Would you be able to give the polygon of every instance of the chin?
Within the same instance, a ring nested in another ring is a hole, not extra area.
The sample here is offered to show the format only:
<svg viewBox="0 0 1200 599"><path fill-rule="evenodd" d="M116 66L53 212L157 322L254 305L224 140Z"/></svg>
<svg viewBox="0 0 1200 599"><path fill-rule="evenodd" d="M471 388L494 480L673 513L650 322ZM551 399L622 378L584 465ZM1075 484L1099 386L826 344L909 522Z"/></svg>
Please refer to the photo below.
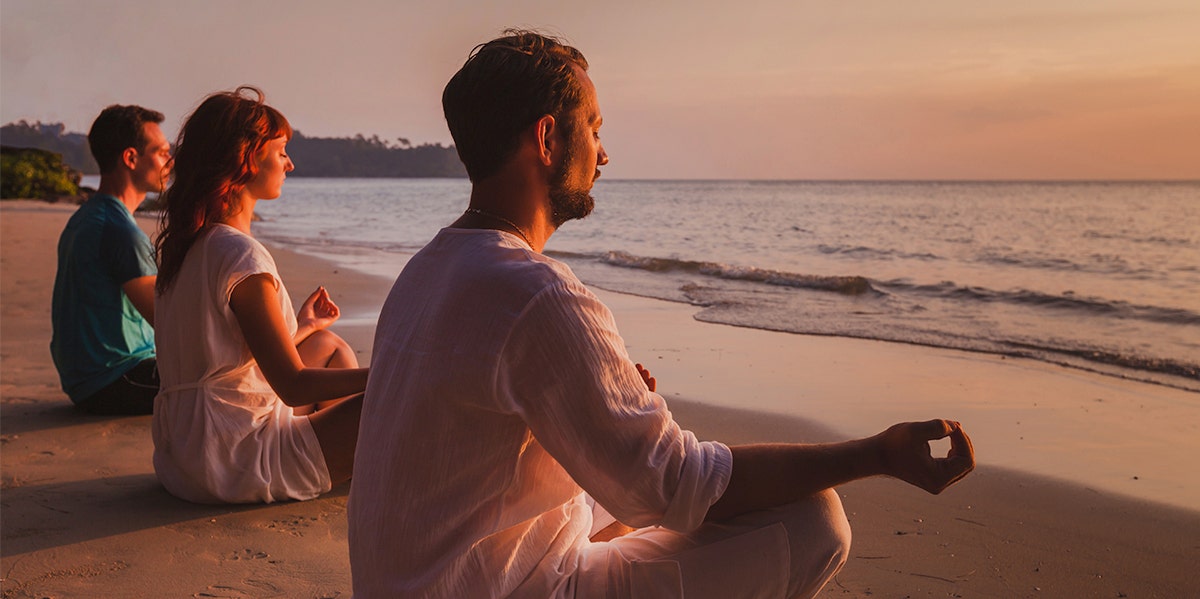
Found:
<svg viewBox="0 0 1200 599"><path fill-rule="evenodd" d="M553 212L552 218L555 226L559 227L567 221L583 219L589 215L594 209L594 199L588 191L582 190L569 191L565 190L552 190L550 198Z"/></svg>

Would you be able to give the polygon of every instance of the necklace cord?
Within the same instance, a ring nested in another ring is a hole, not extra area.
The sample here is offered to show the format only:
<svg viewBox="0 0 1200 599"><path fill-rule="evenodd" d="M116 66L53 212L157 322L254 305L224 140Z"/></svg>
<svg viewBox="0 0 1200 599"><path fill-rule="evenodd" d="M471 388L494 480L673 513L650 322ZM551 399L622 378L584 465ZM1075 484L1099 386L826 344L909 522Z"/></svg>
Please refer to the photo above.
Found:
<svg viewBox="0 0 1200 599"><path fill-rule="evenodd" d="M469 206L464 212L490 218L504 223L512 227L529 246L532 250L533 245L529 238L525 233L522 228L508 218L483 210Z"/></svg>

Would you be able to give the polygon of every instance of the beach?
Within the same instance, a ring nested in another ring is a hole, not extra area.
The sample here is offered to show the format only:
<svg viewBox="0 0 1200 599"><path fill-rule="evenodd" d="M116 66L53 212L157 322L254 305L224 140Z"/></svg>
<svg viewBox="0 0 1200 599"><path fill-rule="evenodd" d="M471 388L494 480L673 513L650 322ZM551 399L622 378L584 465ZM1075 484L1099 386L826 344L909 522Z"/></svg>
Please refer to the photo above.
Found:
<svg viewBox="0 0 1200 599"><path fill-rule="evenodd" d="M676 418L702 438L734 443L765 441L829 441L871 434L898 420L942 417L960 420L974 439L980 465L975 473L937 497L890 479L870 479L839 487L855 536L845 569L821 592L828 597L1182 597L1200 594L1200 477L1194 463L1200 455L1200 395L1185 390L1123 379L1029 360L877 341L771 332L696 321L694 306L599 290L598 294L613 310L632 357L650 367ZM151 464L150 417L104 418L77 413L60 389L49 354L49 305L55 267L54 244L73 207L21 201L0 203L0 529L0 567L4 597L348 597L352 594L346 539L346 484L316 501L255 506L201 506L175 499L157 483ZM392 282L272 245L283 278L294 298L324 284L346 317L333 327L369 361L374 318ZM141 218L144 228L154 230L154 219Z"/></svg>

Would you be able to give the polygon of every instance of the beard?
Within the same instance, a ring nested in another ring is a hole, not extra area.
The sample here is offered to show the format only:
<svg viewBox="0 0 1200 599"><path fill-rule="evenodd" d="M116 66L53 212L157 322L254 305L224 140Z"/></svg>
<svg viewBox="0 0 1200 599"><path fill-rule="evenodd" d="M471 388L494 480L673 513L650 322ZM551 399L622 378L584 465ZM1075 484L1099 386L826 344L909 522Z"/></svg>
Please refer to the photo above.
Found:
<svg viewBox="0 0 1200 599"><path fill-rule="evenodd" d="M550 202L552 210L552 219L556 229L569 220L581 219L589 215L594 207L594 199L587 190L573 189L555 186L550 189Z"/></svg>
<svg viewBox="0 0 1200 599"><path fill-rule="evenodd" d="M584 189L573 187L568 182L570 173L576 168L577 156L572 148L573 144L568 144L563 159L551 177L549 195L553 223L556 229L569 220L581 219L589 215L594 207L594 199L590 192L590 188Z"/></svg>

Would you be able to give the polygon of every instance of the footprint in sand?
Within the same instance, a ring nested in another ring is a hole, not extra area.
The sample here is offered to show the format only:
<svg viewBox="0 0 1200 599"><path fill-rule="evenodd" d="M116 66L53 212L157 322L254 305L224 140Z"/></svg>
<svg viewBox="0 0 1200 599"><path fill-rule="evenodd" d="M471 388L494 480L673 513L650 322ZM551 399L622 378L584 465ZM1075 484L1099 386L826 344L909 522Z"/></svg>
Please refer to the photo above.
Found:
<svg viewBox="0 0 1200 599"><path fill-rule="evenodd" d="M236 586L216 584L210 585L206 591L195 593L193 597L209 599L238 599L268 596L278 596L280 589L270 582L253 579L247 579L242 582L247 588L241 588Z"/></svg>
<svg viewBox="0 0 1200 599"><path fill-rule="evenodd" d="M266 528L300 537L304 536L303 529L310 527L319 518L311 516L289 516L281 519L274 519Z"/></svg>
<svg viewBox="0 0 1200 599"><path fill-rule="evenodd" d="M250 560L265 559L270 556L265 552L248 548L234 552L225 558L228 560L233 561Z"/></svg>

